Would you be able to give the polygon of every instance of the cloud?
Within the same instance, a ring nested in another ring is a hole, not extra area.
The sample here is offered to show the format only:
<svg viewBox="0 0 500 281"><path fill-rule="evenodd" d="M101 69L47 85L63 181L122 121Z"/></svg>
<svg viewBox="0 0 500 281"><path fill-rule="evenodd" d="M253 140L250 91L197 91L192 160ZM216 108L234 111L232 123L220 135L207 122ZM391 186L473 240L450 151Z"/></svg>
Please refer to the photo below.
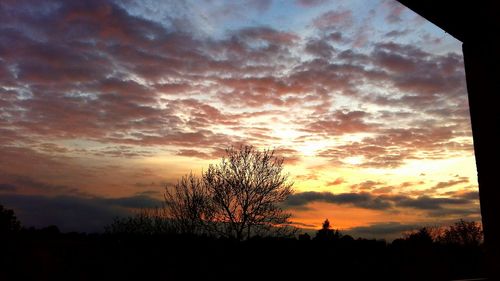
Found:
<svg viewBox="0 0 500 281"><path fill-rule="evenodd" d="M369 180L356 184L350 186L351 190L358 190L365 191L369 191L382 184L385 184L382 182L375 181Z"/></svg>
<svg viewBox="0 0 500 281"><path fill-rule="evenodd" d="M342 178L340 177L332 181L327 182L326 185L329 186L334 186L339 185L345 182L346 181Z"/></svg>
<svg viewBox="0 0 500 281"><path fill-rule="evenodd" d="M435 198L427 196L422 196L417 198L401 198L398 202L398 206L405 207L410 207L423 210L431 210L442 209L446 206L453 205L463 205L471 202L470 200L463 198Z"/></svg>
<svg viewBox="0 0 500 281"><path fill-rule="evenodd" d="M469 191L471 192L466 192L462 194L458 195L461 197L465 199L472 200L479 200L479 192L477 191Z"/></svg>
<svg viewBox="0 0 500 281"><path fill-rule="evenodd" d="M433 189L441 189L457 185L463 183L469 183L469 181L468 177L463 177L456 180L451 180L444 182L440 182L431 188Z"/></svg>
<svg viewBox="0 0 500 281"><path fill-rule="evenodd" d="M480 213L474 203L478 200L469 195L465 196L445 197L415 196L411 196L404 194L382 194L363 192L339 193L307 191L296 193L290 196L285 203L286 208L301 210L307 210L310 203L319 202L341 205L349 205L360 208L372 210L389 211L400 211L403 209L412 209L422 211L431 216L437 217L441 217L478 215Z"/></svg>
<svg viewBox="0 0 500 281"><path fill-rule="evenodd" d="M198 150L188 149L181 149L181 150L177 152L177 155L188 157L193 157L203 159L216 159L220 157L220 153L216 152L208 153Z"/></svg>
<svg viewBox="0 0 500 281"><path fill-rule="evenodd" d="M390 0L391 1L386 1L384 2L385 4L388 8L388 12L385 18L386 22L392 24L394 24L402 22L402 20L401 16L403 13L407 8L401 4L399 2Z"/></svg>
<svg viewBox="0 0 500 281"><path fill-rule="evenodd" d="M113 218L132 215L132 210L129 208L146 208L150 207L161 206L163 202L146 196L136 196L117 198L89 197L65 196L60 196L52 197L32 195L4 194L2 197L2 202L6 207L14 209L16 215L20 220L23 226L44 227L50 225L56 225L64 232L74 231L85 232L102 232L105 226L111 223Z"/></svg>
<svg viewBox="0 0 500 281"><path fill-rule="evenodd" d="M326 3L330 1L328 0L298 0L294 1L300 6L305 7L313 7L321 5Z"/></svg>
<svg viewBox="0 0 500 281"><path fill-rule="evenodd" d="M404 164L406 159L438 159L449 157L452 151L456 152L458 156L464 152L471 152L472 148L468 145L458 144L450 140L455 137L456 131L449 127L429 127L425 128L419 127L382 129L378 129L375 126L371 129L377 133L358 141L353 142L343 145L339 145L334 148L322 150L319 155L332 159L333 162L347 157L358 156L362 156L362 161L358 166L364 167L385 168L395 168ZM368 124L360 123L359 126L368 126ZM448 149L448 153L443 153L443 149Z"/></svg>
<svg viewBox="0 0 500 281"><path fill-rule="evenodd" d="M117 206L125 208L136 208L134 209L143 208L150 208L159 207L163 205L163 201L158 200L143 194L128 197L110 198L101 198L99 197L95 198L91 198L91 200L95 200L103 204L108 204L113 206Z"/></svg>
<svg viewBox="0 0 500 281"><path fill-rule="evenodd" d="M0 183L0 191L5 191L9 192L14 191L18 188L16 186L11 184L5 183Z"/></svg>
<svg viewBox="0 0 500 281"><path fill-rule="evenodd" d="M371 238L382 238L390 240L401 237L403 233L409 231L423 227L425 225L412 224L408 224L397 222L384 222L382 223L377 223L366 226L353 227L345 231L345 233L352 235L356 237Z"/></svg>
<svg viewBox="0 0 500 281"><path fill-rule="evenodd" d="M406 29L402 30L392 30L384 34L384 37L391 38L396 38L404 36L410 33L410 30Z"/></svg>
<svg viewBox="0 0 500 281"><path fill-rule="evenodd" d="M14 178L14 182L20 186L21 186L34 189L42 190L45 192L59 192L63 191L66 192L70 192L72 191L77 192L77 189L68 186L62 185L56 185L43 182L34 179L27 176L15 176Z"/></svg>
<svg viewBox="0 0 500 281"><path fill-rule="evenodd" d="M313 26L317 28L322 30L331 29L340 29L344 28L349 27L353 24L353 18L351 10L345 10L339 11L333 10L324 13L313 20Z"/></svg>
<svg viewBox="0 0 500 281"><path fill-rule="evenodd" d="M256 8L259 12L264 12L268 10L271 6L273 1L271 0L247 0L248 5L249 5Z"/></svg>
<svg viewBox="0 0 500 281"><path fill-rule="evenodd" d="M334 47L333 47L327 42L323 40L312 40L307 43L305 47L305 51L312 55L323 58L328 59L332 57L335 51Z"/></svg>
<svg viewBox="0 0 500 281"><path fill-rule="evenodd" d="M381 198L372 196L368 193L345 193L335 194L328 192L316 192L310 191L308 192L303 192L294 194L289 197L286 202L286 206L290 208L297 208L295 207L304 208L308 204L312 202L322 202L338 204L350 204L359 207L368 209L381 210L387 209L391 207L391 203Z"/></svg>
<svg viewBox="0 0 500 281"><path fill-rule="evenodd" d="M314 173L309 173L311 174L299 175L295 176L295 178L302 181L311 180L318 180L318 175Z"/></svg>
<svg viewBox="0 0 500 281"><path fill-rule="evenodd" d="M377 124L371 124L364 119L368 119L369 115L367 112L361 111L341 111L339 110L328 116L324 116L323 119L311 122L307 127L307 132L317 132L326 133L332 135L336 135L348 133L363 132L369 132Z"/></svg>

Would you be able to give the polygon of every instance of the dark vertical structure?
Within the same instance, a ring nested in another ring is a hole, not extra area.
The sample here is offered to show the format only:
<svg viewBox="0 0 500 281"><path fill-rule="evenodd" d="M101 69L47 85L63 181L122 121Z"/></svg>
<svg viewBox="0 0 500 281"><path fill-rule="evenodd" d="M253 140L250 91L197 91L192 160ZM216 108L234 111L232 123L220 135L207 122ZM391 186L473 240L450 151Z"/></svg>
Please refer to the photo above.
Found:
<svg viewBox="0 0 500 281"><path fill-rule="evenodd" d="M489 267L489 280L500 280L500 136L500 0L481 0L469 1L447 0L398 0L398 1L435 24L462 42L471 119L479 187L481 210Z"/></svg>

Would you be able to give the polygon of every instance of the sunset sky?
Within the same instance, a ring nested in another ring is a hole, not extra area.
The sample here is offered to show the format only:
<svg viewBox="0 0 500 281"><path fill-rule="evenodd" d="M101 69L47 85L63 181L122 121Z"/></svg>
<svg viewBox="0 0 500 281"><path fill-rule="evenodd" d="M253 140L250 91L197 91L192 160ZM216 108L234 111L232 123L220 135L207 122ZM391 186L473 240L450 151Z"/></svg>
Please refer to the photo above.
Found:
<svg viewBox="0 0 500 281"><path fill-rule="evenodd" d="M139 208L161 205L166 184L172 186L181 176L192 171L196 173L219 160L227 146L249 144L262 148L274 148L285 160L285 168L294 184L295 193L283 206L290 211L297 226L310 229L318 228L326 217L344 232L365 237L391 237L416 226L446 224L461 218L480 220L476 172L470 125L461 43L394 0L251 0L233 1L211 0L159 1L147 0L95 1L3 0L0 4L0 204L13 209L24 225L40 227L55 223L64 231L99 231L116 216L125 216Z"/></svg>

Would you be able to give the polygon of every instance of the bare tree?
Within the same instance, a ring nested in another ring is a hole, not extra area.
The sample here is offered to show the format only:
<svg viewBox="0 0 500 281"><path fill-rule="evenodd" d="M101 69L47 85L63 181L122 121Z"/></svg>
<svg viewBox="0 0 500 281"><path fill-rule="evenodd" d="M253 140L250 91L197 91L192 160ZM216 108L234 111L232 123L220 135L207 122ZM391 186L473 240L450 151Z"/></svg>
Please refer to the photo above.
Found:
<svg viewBox="0 0 500 281"><path fill-rule="evenodd" d="M212 165L198 178L191 174L182 178L172 191L166 190L166 199L172 214L172 218L184 226L186 231L198 231L202 229L209 233L240 240L249 238L253 235L271 235L284 236L295 233L295 228L291 227L289 219L291 215L280 208L279 204L285 201L293 192L292 183L288 181L288 175L283 174L283 158L276 156L274 150L268 150L260 151L251 146L243 146L238 149L230 148L226 150L226 155L218 164Z"/></svg>
<svg viewBox="0 0 500 281"><path fill-rule="evenodd" d="M203 234L208 227L208 223L212 220L212 211L209 192L204 181L192 173L184 176L177 182L172 191L166 188L165 193L165 201L167 206L167 210L177 231L184 234Z"/></svg>

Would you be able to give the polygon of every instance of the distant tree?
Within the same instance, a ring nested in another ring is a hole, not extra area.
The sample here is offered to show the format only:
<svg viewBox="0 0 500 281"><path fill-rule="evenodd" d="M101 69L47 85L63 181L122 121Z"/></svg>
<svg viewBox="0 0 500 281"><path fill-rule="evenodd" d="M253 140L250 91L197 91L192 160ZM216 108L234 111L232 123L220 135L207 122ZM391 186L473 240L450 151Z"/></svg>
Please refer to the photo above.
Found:
<svg viewBox="0 0 500 281"><path fill-rule="evenodd" d="M191 174L182 177L172 190L166 189L165 198L172 217L177 223L181 230L194 233L203 232L239 240L248 239L253 235L276 236L286 236L293 235L296 229L290 225L289 219L291 215L278 206L287 199L293 192L292 183L288 182L288 175L283 174L283 158L275 156L275 150L268 150L260 151L251 146L243 146L238 149L230 148L226 150L226 154L218 164L211 165L199 178Z"/></svg>
<svg viewBox="0 0 500 281"><path fill-rule="evenodd" d="M461 219L457 222L447 228L445 228L441 237L440 236L440 241L444 243L451 244L456 244L470 246L477 246L482 242L483 238L483 233L482 228L480 224L473 221L465 221Z"/></svg>
<svg viewBox="0 0 500 281"><path fill-rule="evenodd" d="M309 234L307 233L302 233L304 234L299 234L298 239L298 240L303 241L307 241L311 240L311 238Z"/></svg>
<svg viewBox="0 0 500 281"><path fill-rule="evenodd" d="M352 236L348 235L342 235L341 240L341 241L346 242L350 242L354 241L354 238Z"/></svg>
<svg viewBox="0 0 500 281"><path fill-rule="evenodd" d="M323 222L322 229L318 230L314 239L317 240L323 240L327 241L336 240L340 239L341 235L341 233L337 230L339 229L332 229L330 223L328 219L327 219Z"/></svg>
<svg viewBox="0 0 500 281"><path fill-rule="evenodd" d="M164 210L160 208L154 209L144 209L132 216L121 218L115 218L111 224L105 227L105 233L110 234L122 234L145 235L151 235L168 234L173 232L172 225L164 213Z"/></svg>
<svg viewBox="0 0 500 281"><path fill-rule="evenodd" d="M416 244L432 244L435 240L433 236L432 231L427 227L423 227L415 231L409 233L405 235L405 240Z"/></svg>
<svg viewBox="0 0 500 281"><path fill-rule="evenodd" d="M49 226L42 228L38 230L41 235L48 236L56 236L61 234L60 230L59 229L56 225L49 225Z"/></svg>
<svg viewBox="0 0 500 281"><path fill-rule="evenodd" d="M1 204L0 207L0 234L3 234L16 232L20 230L21 226L20 222L16 217L13 210L4 208Z"/></svg>

